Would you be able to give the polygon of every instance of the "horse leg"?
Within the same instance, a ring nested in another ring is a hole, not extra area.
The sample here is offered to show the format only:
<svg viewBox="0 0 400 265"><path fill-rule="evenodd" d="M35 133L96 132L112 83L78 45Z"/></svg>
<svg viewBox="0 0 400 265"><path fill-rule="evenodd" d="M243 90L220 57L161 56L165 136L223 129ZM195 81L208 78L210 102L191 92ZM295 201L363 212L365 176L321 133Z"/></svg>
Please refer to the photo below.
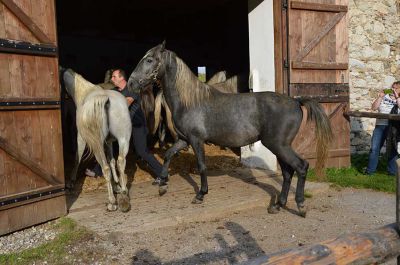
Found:
<svg viewBox="0 0 400 265"><path fill-rule="evenodd" d="M304 198L304 192L306 177L309 165L308 161L302 160L303 164L301 168L297 172L298 180L296 190L295 200L297 204L300 216L305 217L306 215L306 211L304 203L305 199Z"/></svg>
<svg viewBox="0 0 400 265"><path fill-rule="evenodd" d="M120 176L121 193L118 199L118 203L119 209L123 212L127 212L131 208L128 191L127 186L127 175L125 174L126 160L126 156L128 152L129 146L129 140L127 141L123 139L119 139L118 141L119 145L119 153L117 163Z"/></svg>
<svg viewBox="0 0 400 265"><path fill-rule="evenodd" d="M290 188L290 186L294 172L294 170L286 163L279 159L278 159L282 172L283 180L282 189L280 195L279 195L277 204L273 204L268 208L268 212L273 214L278 212L280 209L280 207L285 207L287 202L287 199Z"/></svg>
<svg viewBox="0 0 400 265"><path fill-rule="evenodd" d="M204 147L204 143L201 141L197 139L191 139L190 142L192 146L197 159L199 172L200 172L201 180L201 187L199 191L195 197L192 201L193 204L197 204L202 203L204 199L204 195L208 193L208 184L206 172L205 156Z"/></svg>
<svg viewBox="0 0 400 265"><path fill-rule="evenodd" d="M187 142L180 139L178 139L178 140L172 147L167 150L164 156L164 161L161 174L161 180L159 186L159 194L160 196L164 195L167 191L168 174L168 170L172 157L181 150L187 147L188 143Z"/></svg>
<svg viewBox="0 0 400 265"><path fill-rule="evenodd" d="M107 160L110 161L110 165L114 181L116 182L114 183L119 183L119 180L118 175L116 171L115 164L115 160L113 152L113 142L111 141L106 141L107 153ZM116 192L118 192L117 190Z"/></svg>
<svg viewBox="0 0 400 265"><path fill-rule="evenodd" d="M296 194L295 198L299 212L299 216L305 217L306 213L304 202L304 188L306 179L306 175L308 170L309 165L307 161L299 157L293 150L290 146L286 146L282 144L274 144L267 147L277 156L277 158L281 161L285 163L290 167L296 171L298 179L296 190ZM281 193L280 198L285 198L280 201L285 203L287 199L287 194ZM281 173L286 174L283 169Z"/></svg>
<svg viewBox="0 0 400 265"><path fill-rule="evenodd" d="M113 190L111 179L111 170L107 162L106 156L105 155L104 150L103 150L96 152L95 150L94 153L96 159L100 165L103 173L103 175L106 180L107 184L108 196L108 200L107 207L108 211L113 211L117 210L116 199L114 195Z"/></svg>
<svg viewBox="0 0 400 265"><path fill-rule="evenodd" d="M72 189L76 180L79 166L82 156L86 146L86 143L78 132L77 135L77 150L76 154L75 163L72 171L70 175L70 179L66 186L68 187L66 188Z"/></svg>

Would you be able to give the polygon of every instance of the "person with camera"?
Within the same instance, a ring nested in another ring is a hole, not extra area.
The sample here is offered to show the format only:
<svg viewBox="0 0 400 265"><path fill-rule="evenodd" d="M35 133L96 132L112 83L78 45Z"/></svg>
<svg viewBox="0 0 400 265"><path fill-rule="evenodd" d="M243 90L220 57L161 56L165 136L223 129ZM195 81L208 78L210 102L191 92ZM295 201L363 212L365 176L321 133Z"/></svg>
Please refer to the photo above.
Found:
<svg viewBox="0 0 400 265"><path fill-rule="evenodd" d="M388 119L376 119L376 123L373 132L371 140L371 146L368 161L368 165L365 171L365 174L370 175L374 174L378 165L380 151L382 147L386 140L388 132ZM398 81L393 83L391 89L383 90L379 92L378 97L373 101L371 109L375 111L378 110L379 113L389 114L395 105L400 106L400 81ZM397 152L393 151L388 155L387 171L391 175L395 175L397 171L395 162L397 158Z"/></svg>

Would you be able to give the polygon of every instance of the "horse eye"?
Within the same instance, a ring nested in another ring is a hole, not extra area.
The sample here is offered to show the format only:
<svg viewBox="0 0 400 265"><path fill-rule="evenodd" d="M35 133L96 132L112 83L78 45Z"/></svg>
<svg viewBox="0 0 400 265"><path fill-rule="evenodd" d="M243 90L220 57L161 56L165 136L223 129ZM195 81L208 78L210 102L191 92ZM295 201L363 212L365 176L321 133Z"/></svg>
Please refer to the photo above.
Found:
<svg viewBox="0 0 400 265"><path fill-rule="evenodd" d="M151 58L147 58L146 61L148 63L152 63L153 60Z"/></svg>

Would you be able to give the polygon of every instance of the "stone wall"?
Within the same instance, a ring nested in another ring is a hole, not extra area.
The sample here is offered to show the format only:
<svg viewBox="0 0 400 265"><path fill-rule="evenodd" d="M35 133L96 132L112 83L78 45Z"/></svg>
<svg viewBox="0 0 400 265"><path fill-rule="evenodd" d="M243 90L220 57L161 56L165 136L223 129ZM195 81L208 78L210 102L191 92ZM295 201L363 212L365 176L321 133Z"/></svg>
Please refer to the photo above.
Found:
<svg viewBox="0 0 400 265"><path fill-rule="evenodd" d="M350 75L350 106L352 110L366 111L370 111L371 103L375 98L379 90L389 88L395 80L400 80L400 0L349 0L349 53ZM375 119L365 118L351 118L351 153L357 153L368 152L370 144L371 135L375 124Z"/></svg>

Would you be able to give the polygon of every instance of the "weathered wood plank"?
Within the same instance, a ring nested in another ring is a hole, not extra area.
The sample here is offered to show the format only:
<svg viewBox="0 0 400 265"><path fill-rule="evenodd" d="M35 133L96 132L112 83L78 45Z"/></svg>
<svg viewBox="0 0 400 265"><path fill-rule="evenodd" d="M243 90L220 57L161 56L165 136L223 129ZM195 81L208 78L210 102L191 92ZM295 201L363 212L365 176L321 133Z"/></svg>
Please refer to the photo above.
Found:
<svg viewBox="0 0 400 265"><path fill-rule="evenodd" d="M29 29L40 42L45 43L51 43L51 41L48 37L32 20L26 13L11 0L0 0L21 22Z"/></svg>
<svg viewBox="0 0 400 265"><path fill-rule="evenodd" d="M308 264L312 265L323 264L356 264L360 265L373 264L378 264L396 257L400 252L400 238L396 224L391 224L370 232L362 233L355 233L342 235L335 239L327 241L307 247L303 247L285 250L262 257L256 259L245 263L246 265L255 264L273 265L278 264Z"/></svg>
<svg viewBox="0 0 400 265"><path fill-rule="evenodd" d="M5 7L2 5L0 5L0 37L5 39L6 35L5 19L4 15L5 9L4 11Z"/></svg>
<svg viewBox="0 0 400 265"><path fill-rule="evenodd" d="M296 61L302 61L309 53L321 40L328 32L332 30L335 26L346 14L345 12L342 12L335 14L332 18L321 30L315 37L315 38L310 41L298 54L295 60Z"/></svg>
<svg viewBox="0 0 400 265"><path fill-rule="evenodd" d="M335 12L347 12L349 8L345 5L339 5L329 4L317 3L303 2L295 1L291 1L291 8L293 9L297 9L313 11Z"/></svg>
<svg viewBox="0 0 400 265"><path fill-rule="evenodd" d="M0 137L0 148L1 148L11 156L15 159L16 159L23 164L39 176L44 179L50 184L55 185L60 184L62 183L58 181L56 177L48 173L47 171L40 167L33 161L28 157L20 152L16 147L10 144L1 136Z"/></svg>
<svg viewBox="0 0 400 265"><path fill-rule="evenodd" d="M9 97L11 94L10 74L9 65L9 55L0 53L0 99Z"/></svg>
<svg viewBox="0 0 400 265"><path fill-rule="evenodd" d="M348 63L327 62L320 63L314 62L309 62L293 61L292 64L292 68L295 69L307 69L326 70L347 70L348 68Z"/></svg>
<svg viewBox="0 0 400 265"><path fill-rule="evenodd" d="M6 234L23 228L44 222L62 216L66 214L66 200L64 195L62 195L57 197L17 207L0 212L0 235ZM45 211L41 210L45 208Z"/></svg>
<svg viewBox="0 0 400 265"><path fill-rule="evenodd" d="M356 117L375 118L392 120L400 120L400 115L398 114L388 114L371 112L353 111L347 111L345 114L352 117Z"/></svg>
<svg viewBox="0 0 400 265"><path fill-rule="evenodd" d="M284 87L283 73L284 69L283 64L284 59L283 58L283 47L282 38L283 34L282 27L282 19L283 21L282 15L281 8L282 10L282 5L281 1L273 1L274 28L274 34L275 38L274 43L274 55L275 75L275 91L279 93L284 93L283 89Z"/></svg>

